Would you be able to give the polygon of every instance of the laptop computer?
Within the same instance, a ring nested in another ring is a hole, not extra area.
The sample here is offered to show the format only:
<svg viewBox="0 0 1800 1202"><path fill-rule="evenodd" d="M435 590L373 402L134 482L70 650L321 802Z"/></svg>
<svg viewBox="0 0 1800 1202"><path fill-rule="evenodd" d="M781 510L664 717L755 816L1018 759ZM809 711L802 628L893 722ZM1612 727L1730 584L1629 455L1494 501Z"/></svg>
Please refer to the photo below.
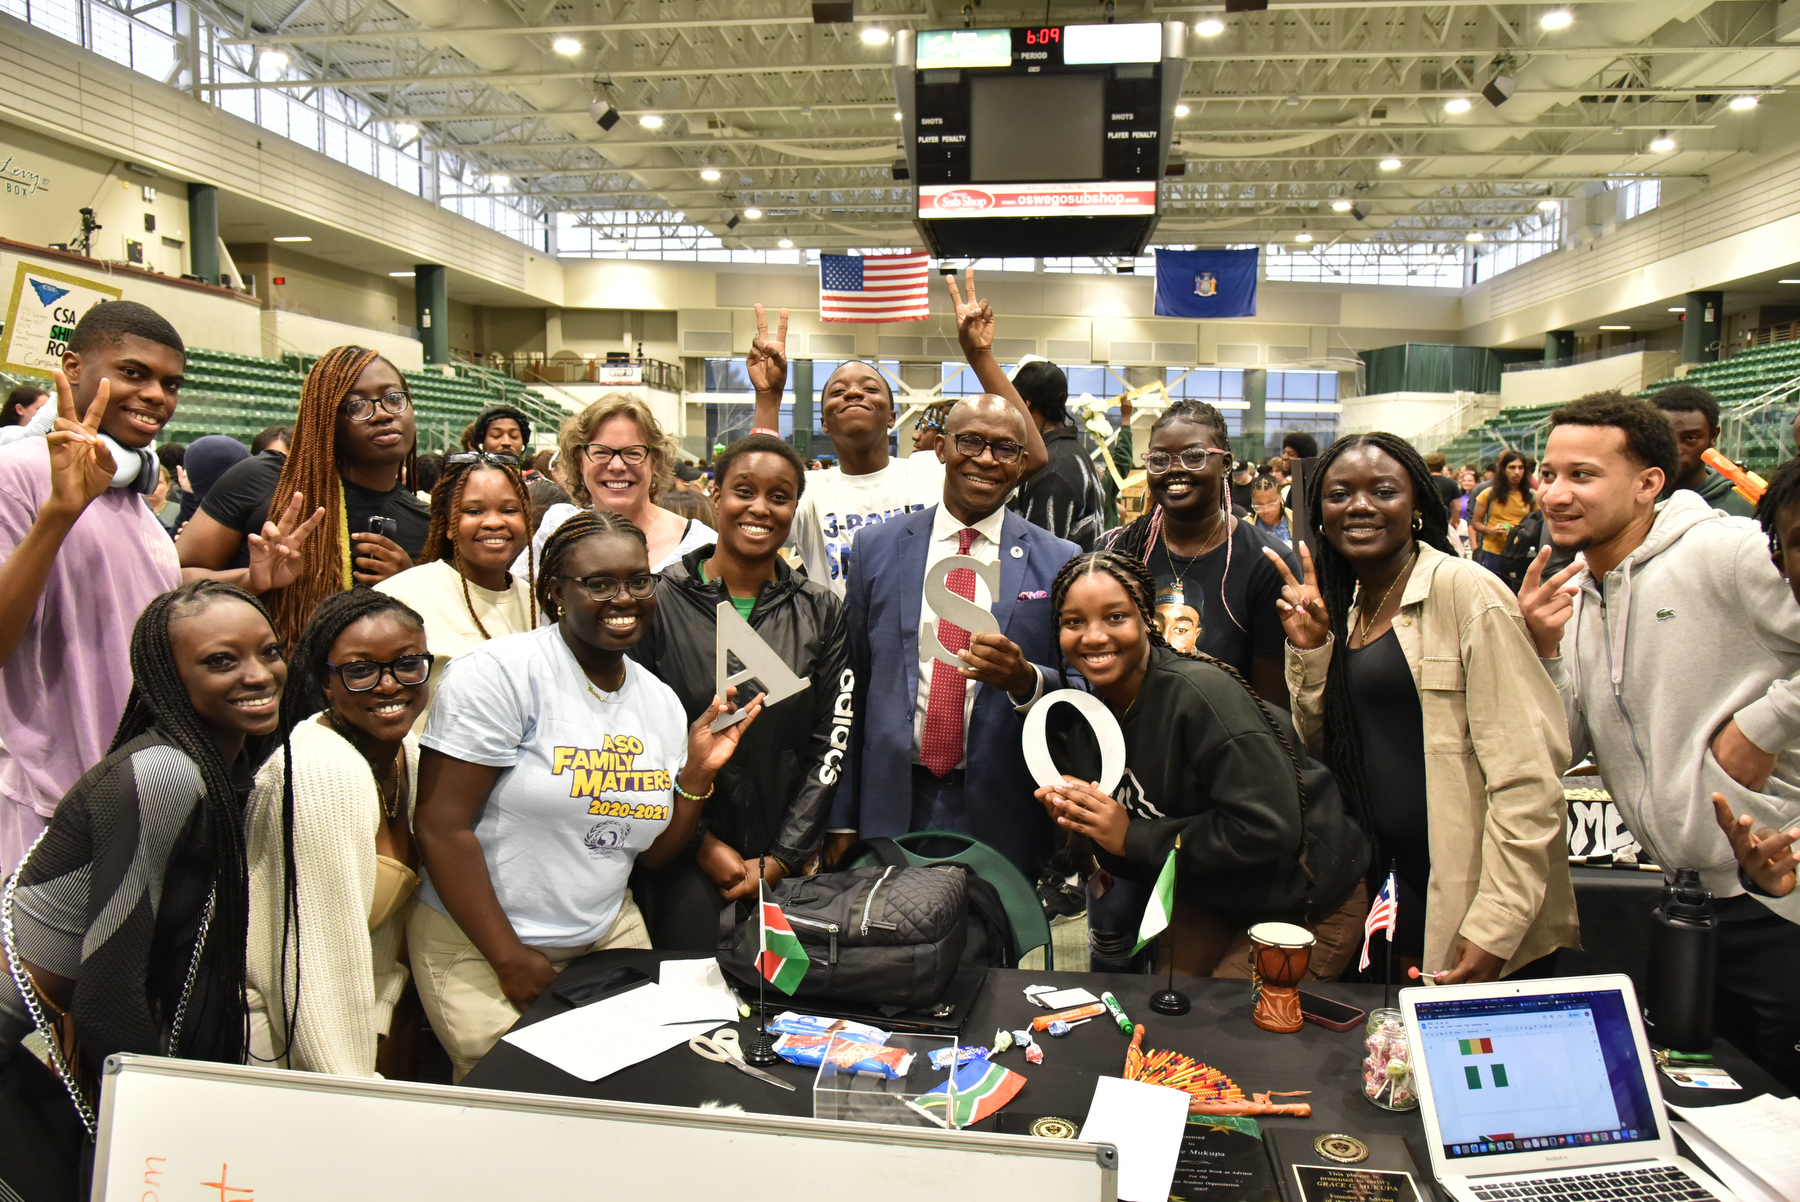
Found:
<svg viewBox="0 0 1800 1202"><path fill-rule="evenodd" d="M1460 1202L1732 1202L1733 1194L1678 1153L1661 1096L1634 989L1628 977L1612 975L1413 988L1400 991L1433 1172L1445 1190Z"/></svg>

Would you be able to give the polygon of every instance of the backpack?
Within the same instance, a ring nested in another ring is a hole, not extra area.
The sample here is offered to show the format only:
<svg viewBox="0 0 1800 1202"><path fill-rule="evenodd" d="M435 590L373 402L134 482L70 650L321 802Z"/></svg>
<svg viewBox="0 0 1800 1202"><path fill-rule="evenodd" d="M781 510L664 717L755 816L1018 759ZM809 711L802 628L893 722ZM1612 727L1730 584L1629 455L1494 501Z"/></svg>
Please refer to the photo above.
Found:
<svg viewBox="0 0 1800 1202"><path fill-rule="evenodd" d="M1519 592L1526 572L1546 539L1542 509L1534 509L1509 531L1500 553L1500 574L1515 594Z"/></svg>
<svg viewBox="0 0 1800 1202"><path fill-rule="evenodd" d="M785 879L767 891L783 912L811 961L794 993L795 1001L841 1001L918 1010L938 1003L960 968L969 963L1011 967L1012 931L995 890L960 863L910 867L890 840L869 840L866 846L887 861L882 865ZM725 909L717 958L726 977L753 989L762 978L756 964L761 928L753 903L744 899Z"/></svg>

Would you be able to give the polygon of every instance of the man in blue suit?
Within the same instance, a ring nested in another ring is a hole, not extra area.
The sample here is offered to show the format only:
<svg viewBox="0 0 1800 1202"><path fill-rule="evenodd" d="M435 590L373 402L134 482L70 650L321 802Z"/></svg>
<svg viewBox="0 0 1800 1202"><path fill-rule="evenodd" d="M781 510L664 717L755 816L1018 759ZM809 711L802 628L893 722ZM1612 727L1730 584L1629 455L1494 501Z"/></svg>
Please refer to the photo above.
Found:
<svg viewBox="0 0 1800 1202"><path fill-rule="evenodd" d="M961 401L948 415L939 454L946 471L942 503L860 531L845 599L857 716L831 819L834 852L853 838L935 829L963 832L997 848L1035 882L1052 853L1055 829L1034 795L1022 748L1023 708L1059 683L1055 663L1056 627L1048 594L1057 573L1080 549L1008 511L1004 504L1020 478L1026 434L1022 413L1002 397L986 394ZM927 566L958 553L999 568L1000 587L991 598L973 570L951 571L948 589L990 609L1002 632L973 634L935 615L923 599ZM959 668L934 659L930 649L939 640L963 662Z"/></svg>

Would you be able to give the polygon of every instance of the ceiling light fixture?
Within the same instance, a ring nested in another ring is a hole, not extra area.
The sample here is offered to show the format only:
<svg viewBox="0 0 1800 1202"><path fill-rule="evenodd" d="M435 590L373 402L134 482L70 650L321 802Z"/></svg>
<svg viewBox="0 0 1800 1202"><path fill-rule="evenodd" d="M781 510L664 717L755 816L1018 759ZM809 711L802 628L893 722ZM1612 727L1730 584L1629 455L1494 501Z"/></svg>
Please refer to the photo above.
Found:
<svg viewBox="0 0 1800 1202"><path fill-rule="evenodd" d="M660 115L652 114L645 114L639 118L640 126L647 129L658 129L662 128L664 124L664 120Z"/></svg>
<svg viewBox="0 0 1800 1202"><path fill-rule="evenodd" d="M886 29L878 26L868 26L861 32L861 39L865 44L873 46L883 45L889 40L890 34Z"/></svg>
<svg viewBox="0 0 1800 1202"><path fill-rule="evenodd" d="M1674 313L1681 313L1685 314L1686 311L1685 306L1673 306L1668 308L1668 311Z"/></svg>
<svg viewBox="0 0 1800 1202"><path fill-rule="evenodd" d="M1677 148L1674 139L1664 130L1659 136L1650 143L1649 148L1653 153L1667 153Z"/></svg>
<svg viewBox="0 0 1800 1202"><path fill-rule="evenodd" d="M763 216L763 212L758 208L750 207L743 210L743 216L752 220L759 219Z"/></svg>
<svg viewBox="0 0 1800 1202"><path fill-rule="evenodd" d="M1800 279L1781 279L1777 281L1780 284L1788 285L1795 284L1800 284Z"/></svg>
<svg viewBox="0 0 1800 1202"><path fill-rule="evenodd" d="M308 243L312 241L311 236L277 236L271 240L277 243Z"/></svg>
<svg viewBox="0 0 1800 1202"><path fill-rule="evenodd" d="M1540 27L1546 30L1554 31L1568 28L1573 22L1572 14L1568 10L1556 9L1544 13L1540 19Z"/></svg>
<svg viewBox="0 0 1800 1202"><path fill-rule="evenodd" d="M1354 206L1352 201L1347 198L1341 198L1334 200L1331 204L1332 211L1341 213L1351 211Z"/></svg>
<svg viewBox="0 0 1800 1202"><path fill-rule="evenodd" d="M1450 114L1460 114L1469 112L1472 107L1472 101L1465 97L1454 97L1445 102L1444 111Z"/></svg>
<svg viewBox="0 0 1800 1202"><path fill-rule="evenodd" d="M788 238L783 238L778 241L778 246L783 249L792 249L794 245L793 241Z"/></svg>
<svg viewBox="0 0 1800 1202"><path fill-rule="evenodd" d="M899 121L903 119L903 114L899 111L895 111L893 115L893 120Z"/></svg>
<svg viewBox="0 0 1800 1202"><path fill-rule="evenodd" d="M1379 168L1384 171L1392 171L1400 169L1403 164L1401 160L1397 158L1387 158L1379 162Z"/></svg>
<svg viewBox="0 0 1800 1202"><path fill-rule="evenodd" d="M567 35L555 37L551 47L557 54L567 57L573 57L579 55L583 49L583 43L577 38Z"/></svg>
<svg viewBox="0 0 1800 1202"><path fill-rule="evenodd" d="M410 122L401 122L393 125L392 132L401 145L411 142L419 137L420 131L418 126Z"/></svg>
<svg viewBox="0 0 1800 1202"><path fill-rule="evenodd" d="M1481 231L1470 231L1465 237L1465 241L1469 243L1478 243L1483 241L1484 236Z"/></svg>
<svg viewBox="0 0 1800 1202"><path fill-rule="evenodd" d="M1746 111L1754 109L1759 105L1758 96L1745 94L1733 97L1729 103L1729 108L1735 111Z"/></svg>
<svg viewBox="0 0 1800 1202"><path fill-rule="evenodd" d="M1628 331L1632 329L1632 326L1625 324L1603 324L1598 327L1600 331Z"/></svg>
<svg viewBox="0 0 1800 1202"><path fill-rule="evenodd" d="M1561 201L1555 198L1546 198L1539 201L1537 206L1540 210L1548 212L1557 210L1560 207Z"/></svg>
<svg viewBox="0 0 1800 1202"><path fill-rule="evenodd" d="M1174 109L1174 116L1180 118L1188 116L1191 110L1187 104L1183 103L1178 103Z"/></svg>
<svg viewBox="0 0 1800 1202"><path fill-rule="evenodd" d="M288 66L290 61L287 53L279 49L269 48L262 51L258 60L260 66L264 71L278 73L285 70Z"/></svg>
<svg viewBox="0 0 1800 1202"><path fill-rule="evenodd" d="M491 189L498 190L504 190L510 183L510 177L503 173L492 173L487 178Z"/></svg>
<svg viewBox="0 0 1800 1202"><path fill-rule="evenodd" d="M1195 32L1202 37L1216 37L1224 31L1225 27L1223 22L1215 18L1207 18L1198 22L1195 26Z"/></svg>
<svg viewBox="0 0 1800 1202"><path fill-rule="evenodd" d="M391 271L387 274L392 278L414 278L416 274L414 271L408 270L406 271Z"/></svg>
<svg viewBox="0 0 1800 1202"><path fill-rule="evenodd" d="M1294 241L1300 243L1309 243L1313 241L1313 237L1309 232L1302 230L1294 236Z"/></svg>
<svg viewBox="0 0 1800 1202"><path fill-rule="evenodd" d="M722 177L722 173L717 168L705 168L700 173L701 179L706 182L718 182Z"/></svg>

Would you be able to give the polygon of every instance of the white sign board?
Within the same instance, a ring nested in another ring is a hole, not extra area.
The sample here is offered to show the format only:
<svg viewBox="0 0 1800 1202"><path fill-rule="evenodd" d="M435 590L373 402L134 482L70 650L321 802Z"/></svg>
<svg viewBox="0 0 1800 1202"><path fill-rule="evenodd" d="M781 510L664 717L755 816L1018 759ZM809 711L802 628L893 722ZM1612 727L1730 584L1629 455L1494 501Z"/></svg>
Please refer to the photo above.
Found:
<svg viewBox="0 0 1800 1202"><path fill-rule="evenodd" d="M11 290L4 332L0 345L0 368L43 376L62 365L62 356L79 318L96 303L121 299L121 289L20 261Z"/></svg>

